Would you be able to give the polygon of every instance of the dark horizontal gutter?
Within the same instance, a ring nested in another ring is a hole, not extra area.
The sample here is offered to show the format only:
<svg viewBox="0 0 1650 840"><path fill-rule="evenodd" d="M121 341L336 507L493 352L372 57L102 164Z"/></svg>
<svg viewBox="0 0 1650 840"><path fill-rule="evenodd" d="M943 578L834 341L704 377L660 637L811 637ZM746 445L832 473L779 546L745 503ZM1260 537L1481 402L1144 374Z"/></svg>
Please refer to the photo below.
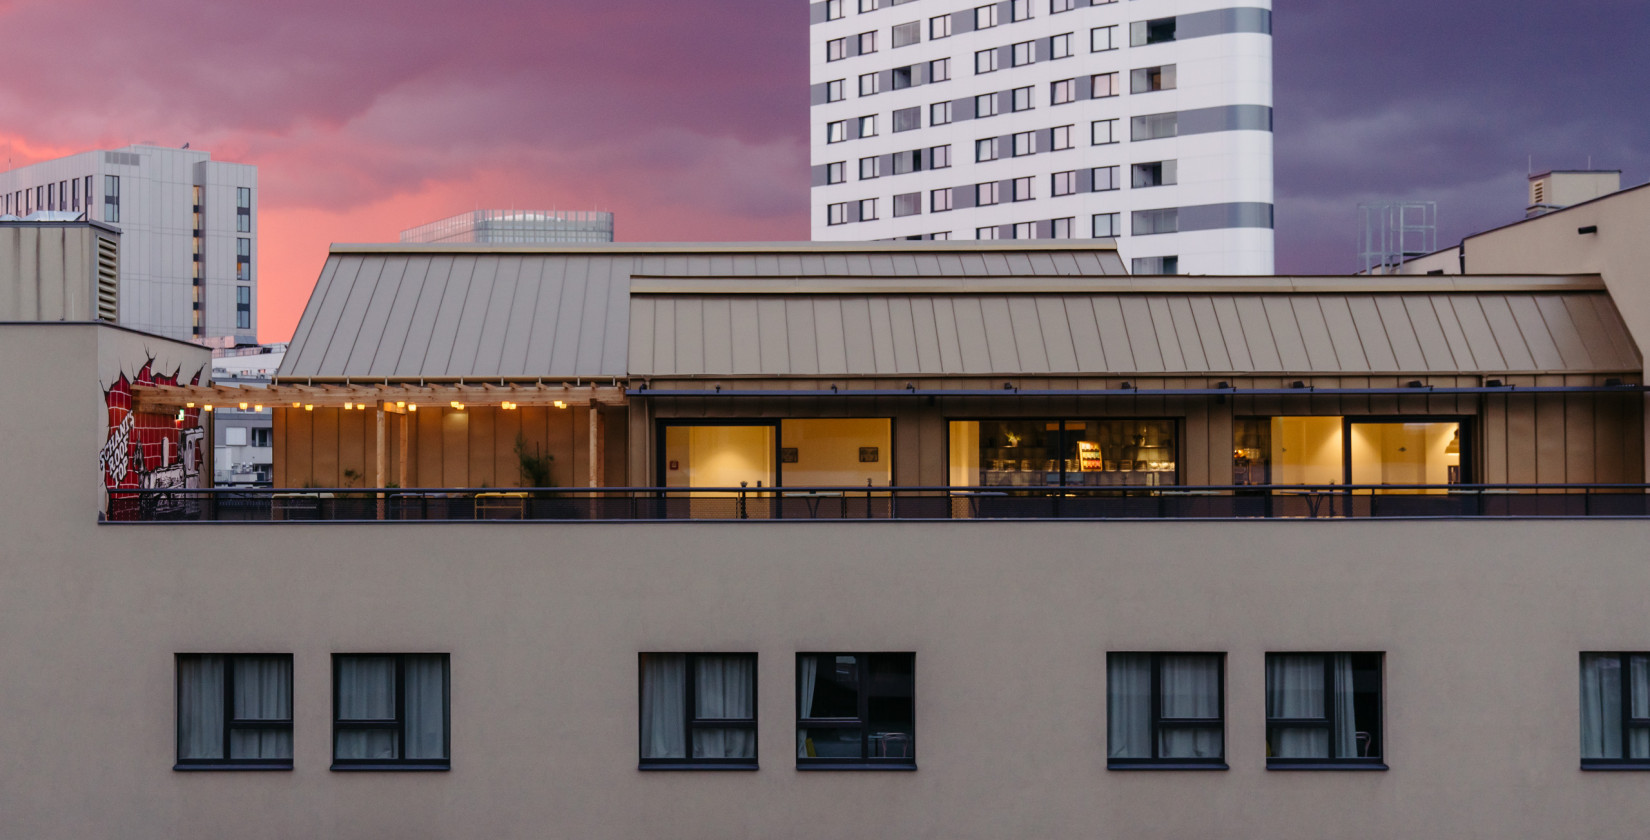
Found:
<svg viewBox="0 0 1650 840"><path fill-rule="evenodd" d="M831 396L854 397L1147 397L1222 396L1429 396L1612 393L1643 393L1650 389L1644 385L1577 385L1565 386L1436 387L1428 386L1366 388L1330 388L1320 387L1236 389L1228 388L1150 389L1132 387L1111 389L925 389L912 386L901 389L863 389L769 390L716 388L710 389L667 389L633 388L626 391L628 397L814 397Z"/></svg>

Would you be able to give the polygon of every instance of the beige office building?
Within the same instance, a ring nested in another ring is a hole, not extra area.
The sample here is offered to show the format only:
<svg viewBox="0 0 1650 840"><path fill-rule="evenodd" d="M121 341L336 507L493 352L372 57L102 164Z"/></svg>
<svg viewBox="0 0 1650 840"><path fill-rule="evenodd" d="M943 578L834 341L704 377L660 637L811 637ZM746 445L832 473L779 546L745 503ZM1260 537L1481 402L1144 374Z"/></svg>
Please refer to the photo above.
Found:
<svg viewBox="0 0 1650 840"><path fill-rule="evenodd" d="M94 323L0 323L0 460L14 489L0 509L0 746L5 834L21 837L923 837L1634 838L1643 836L1650 700L1643 346L1650 310L1631 290L1640 262L1465 276L1129 278L1109 245L1021 242L530 247L445 245L335 246L262 410L274 413L275 491L212 491L200 439L241 393L194 377L211 365L204 349Z"/></svg>

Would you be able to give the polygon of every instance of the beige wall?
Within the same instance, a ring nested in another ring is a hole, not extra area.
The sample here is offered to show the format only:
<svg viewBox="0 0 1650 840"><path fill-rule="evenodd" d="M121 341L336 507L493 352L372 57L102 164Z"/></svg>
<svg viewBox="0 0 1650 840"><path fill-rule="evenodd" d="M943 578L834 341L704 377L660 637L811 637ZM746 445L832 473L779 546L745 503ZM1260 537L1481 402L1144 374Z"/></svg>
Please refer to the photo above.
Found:
<svg viewBox="0 0 1650 840"><path fill-rule="evenodd" d="M1643 837L1644 775L1578 771L1578 652L1650 649L1643 522L1449 522L1293 521L1202 523L875 522L96 525L92 484L73 478L92 461L97 421L94 348L75 330L0 329L0 358L36 361L0 377L0 456L11 491L0 515L0 805L8 838L296 837L683 838L1033 837L1458 838ZM916 773L796 772L792 756L795 653L831 649L916 652ZM1387 773L1268 772L1264 768L1264 653L1289 650L1385 652ZM450 652L452 659L452 771L420 774L329 772L330 656L335 652ZM1226 651L1228 772L1125 772L1105 770L1105 653L1106 651ZM759 653L759 772L637 772L637 652L662 650ZM291 652L295 658L296 768L290 772L174 772L174 662L176 652Z"/></svg>

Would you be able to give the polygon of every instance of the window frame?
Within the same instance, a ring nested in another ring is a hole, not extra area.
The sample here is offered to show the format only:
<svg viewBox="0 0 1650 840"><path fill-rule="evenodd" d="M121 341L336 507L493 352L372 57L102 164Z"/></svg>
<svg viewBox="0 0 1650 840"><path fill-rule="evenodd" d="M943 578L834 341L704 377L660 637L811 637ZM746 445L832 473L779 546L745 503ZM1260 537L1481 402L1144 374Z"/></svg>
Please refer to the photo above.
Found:
<svg viewBox="0 0 1650 840"><path fill-rule="evenodd" d="M1071 136L1074 125L1064 125L1051 128L1050 151L1072 150L1074 146Z"/></svg>
<svg viewBox="0 0 1650 840"><path fill-rule="evenodd" d="M1050 197L1059 197L1076 194L1076 170L1068 170L1050 174L1051 182Z"/></svg>
<svg viewBox="0 0 1650 840"><path fill-rule="evenodd" d="M929 40L934 40L952 36L951 14L946 14L929 18Z"/></svg>
<svg viewBox="0 0 1650 840"><path fill-rule="evenodd" d="M638 685L638 770L647 771L672 770L753 771L759 770L760 752L760 664L757 652L738 652L643 651L637 654ZM649 656L679 656L686 657L683 706L684 728L688 743L685 758L649 758L642 755L645 746L642 741L643 707L641 700L646 690L645 675L645 658ZM697 717L697 660L703 657L729 658L748 657L752 664L753 673L751 702L752 714L749 719ZM696 758L692 756L692 736L696 728L719 729L749 729L753 741L751 758Z"/></svg>
<svg viewBox="0 0 1650 840"><path fill-rule="evenodd" d="M826 171L826 184L831 185L845 183L846 179L845 174L845 161L825 163Z"/></svg>
<svg viewBox="0 0 1650 840"><path fill-rule="evenodd" d="M332 684L331 771L363 771L447 771L451 769L451 653L421 652L368 653L364 652L334 652L332 656ZM444 707L442 711L445 758L345 759L337 757L339 725L355 730L390 729L398 733L397 748L404 755L406 742L406 714L405 665L408 656L440 656L444 662L443 679ZM389 721L343 719L339 717L341 694L340 675L342 660L348 658L389 657L395 659L396 717Z"/></svg>
<svg viewBox="0 0 1650 840"><path fill-rule="evenodd" d="M1034 98L1035 85L1029 85L1011 89L1010 93L1011 107L1011 114L1035 109Z"/></svg>
<svg viewBox="0 0 1650 840"><path fill-rule="evenodd" d="M1034 189L1035 176L1023 176L1012 179L1011 188L1011 202L1021 202L1035 200Z"/></svg>
<svg viewBox="0 0 1650 840"><path fill-rule="evenodd" d="M1153 758L1119 758L1110 756L1109 735L1107 749L1107 770L1228 770L1227 755L1228 740L1225 726L1227 701L1227 653L1215 651L1107 651L1107 714L1109 727L1111 689L1110 682L1110 665L1112 657L1122 655L1146 655L1151 657L1150 740ZM1164 658L1172 656L1214 656L1218 662L1217 699L1218 717L1212 719L1198 718L1163 718L1162 713L1162 666ZM1165 724L1181 727L1217 728L1221 735L1221 754L1218 758L1204 759L1178 757L1172 758L1157 757L1160 747L1160 728Z"/></svg>
<svg viewBox="0 0 1650 840"><path fill-rule="evenodd" d="M974 75L981 75L999 71L999 57L997 48L975 51ZM982 65L990 65L983 69Z"/></svg>
<svg viewBox="0 0 1650 840"><path fill-rule="evenodd" d="M1617 661L1620 672L1621 707L1620 734L1622 741L1622 758L1598 758L1580 757L1580 769L1587 771L1650 771L1650 758L1628 758L1628 740L1636 728L1650 730L1650 718L1636 718L1632 716L1632 686L1630 657L1650 656L1648 651L1580 651L1578 662L1585 663L1586 657L1612 657Z"/></svg>
<svg viewBox="0 0 1650 840"><path fill-rule="evenodd" d="M1092 214L1090 231L1091 237L1096 239L1109 238L1114 239L1122 236L1120 212L1111 212ZM1101 218L1109 218L1111 222L1112 233L1101 235L1095 231Z"/></svg>
<svg viewBox="0 0 1650 840"><path fill-rule="evenodd" d="M1320 656L1324 658L1323 690L1325 695L1325 716L1321 718L1274 718L1269 715L1265 718L1265 742L1268 747L1266 759L1268 770L1388 770L1385 760L1385 727L1386 673L1384 652L1364 651L1268 651L1265 659L1269 675L1273 656ZM1370 757L1321 757L1287 758L1274 757L1270 753L1274 727L1298 729L1311 728L1328 728L1332 733L1335 721L1335 706L1331 697L1333 657L1343 655L1376 657L1380 686L1378 698L1377 723L1383 755ZM1271 691L1271 685L1263 681L1267 692Z"/></svg>
<svg viewBox="0 0 1650 840"><path fill-rule="evenodd" d="M950 57L945 57L928 61L928 76L927 83L931 84L951 80L950 63Z"/></svg>
<svg viewBox="0 0 1650 840"><path fill-rule="evenodd" d="M1071 45L1072 33L1063 33L1049 37L1049 53L1048 60L1056 60L1073 57L1074 51Z"/></svg>
<svg viewBox="0 0 1650 840"><path fill-rule="evenodd" d="M845 100L845 79L838 79L825 82L826 98L826 103L833 103Z"/></svg>
<svg viewBox="0 0 1650 840"><path fill-rule="evenodd" d="M861 756L857 758L828 758L796 756L796 770L881 770L916 771L916 684L914 651L801 651L796 654L793 686L796 699L793 705L796 731L806 728L859 728L861 732ZM870 694L865 685L864 672L869 669L871 657L908 657L911 663L912 683L912 701L910 755L906 757L878 758L870 756L869 706ZM832 657L845 655L854 656L862 662L860 676L857 682L857 718L802 718L800 709L802 657Z"/></svg>
<svg viewBox="0 0 1650 840"><path fill-rule="evenodd" d="M182 664L185 658L218 656L224 659L222 724L223 758L185 758L175 754L174 771L204 771L219 770L242 771L291 771L294 766L294 759L230 759L232 732L237 729L284 729L292 734L296 753L294 696L296 677L292 653L176 653L174 657L174 751L180 751L179 734L182 728ZM287 707L290 715L286 720L254 719L243 720L234 717L234 692L233 663L237 658L284 658L289 666Z"/></svg>

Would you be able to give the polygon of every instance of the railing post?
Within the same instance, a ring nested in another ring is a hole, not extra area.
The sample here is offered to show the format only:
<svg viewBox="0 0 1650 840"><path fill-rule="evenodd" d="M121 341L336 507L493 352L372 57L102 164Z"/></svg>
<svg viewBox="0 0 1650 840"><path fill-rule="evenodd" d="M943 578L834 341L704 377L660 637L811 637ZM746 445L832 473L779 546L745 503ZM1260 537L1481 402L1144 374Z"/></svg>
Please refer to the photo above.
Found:
<svg viewBox="0 0 1650 840"><path fill-rule="evenodd" d="M741 489L738 495L738 499L736 508L739 519L747 519L746 498L746 494L745 489L748 483L742 480L740 484Z"/></svg>

